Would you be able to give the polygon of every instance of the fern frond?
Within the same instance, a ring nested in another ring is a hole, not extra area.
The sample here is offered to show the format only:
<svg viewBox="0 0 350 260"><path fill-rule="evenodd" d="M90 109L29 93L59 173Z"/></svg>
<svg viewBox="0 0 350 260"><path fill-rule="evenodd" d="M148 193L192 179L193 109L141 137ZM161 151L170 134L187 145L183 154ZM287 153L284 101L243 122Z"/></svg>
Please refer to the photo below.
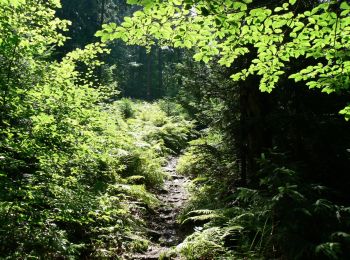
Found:
<svg viewBox="0 0 350 260"><path fill-rule="evenodd" d="M129 177L126 179L130 182L139 181L144 181L145 179L145 177L140 175L134 175Z"/></svg>
<svg viewBox="0 0 350 260"><path fill-rule="evenodd" d="M329 259L333 259L335 260L339 259L339 254L341 251L341 244L339 243L329 242L318 245L315 250L315 251L317 255L321 255L325 256Z"/></svg>
<svg viewBox="0 0 350 260"><path fill-rule="evenodd" d="M217 211L219 210L215 210L201 209L202 210L197 210L189 212L187 215L187 216L191 216L187 218L182 222L183 224L189 221L195 221L193 222L200 221L209 221L214 219L223 218L224 216ZM196 216L193 216L194 215Z"/></svg>
<svg viewBox="0 0 350 260"><path fill-rule="evenodd" d="M212 214L216 212L215 210L203 209L199 209L201 210L197 210L191 211L187 214L188 216L191 215L207 215Z"/></svg>
<svg viewBox="0 0 350 260"><path fill-rule="evenodd" d="M195 221L193 222L200 221L208 221L212 220L216 218L221 218L222 216L215 214L205 214L207 215L203 215L195 216L187 218L182 222L183 224L189 221Z"/></svg>
<svg viewBox="0 0 350 260"><path fill-rule="evenodd" d="M236 221L240 220L244 218L251 218L255 216L255 214L248 212L246 213L244 213L233 218L234 221Z"/></svg>
<svg viewBox="0 0 350 260"><path fill-rule="evenodd" d="M213 227L195 233L187 237L184 242L177 246L176 250L186 257L188 259L214 259L218 255L222 254L225 250L223 243L222 237L224 233L223 229L219 227Z"/></svg>
<svg viewBox="0 0 350 260"><path fill-rule="evenodd" d="M235 225L233 226L229 226L225 228L224 229L224 235L223 233L222 238L226 238L225 237L234 233L242 231L244 228L243 226L239 225Z"/></svg>
<svg viewBox="0 0 350 260"><path fill-rule="evenodd" d="M115 191L118 191L125 194L130 196L135 199L141 201L145 203L149 206L154 206L158 204L159 202L157 198L152 194L147 191L144 185L130 185L122 184L118 184L112 186Z"/></svg>

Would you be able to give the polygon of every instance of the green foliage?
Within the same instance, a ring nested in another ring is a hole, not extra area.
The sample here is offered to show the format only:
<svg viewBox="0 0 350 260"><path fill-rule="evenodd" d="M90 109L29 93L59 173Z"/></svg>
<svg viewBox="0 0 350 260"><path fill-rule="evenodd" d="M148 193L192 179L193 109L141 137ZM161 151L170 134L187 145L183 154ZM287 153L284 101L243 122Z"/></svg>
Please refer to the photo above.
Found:
<svg viewBox="0 0 350 260"><path fill-rule="evenodd" d="M197 177L202 176L206 176L215 175L214 170L216 171L216 169L210 167L210 165L215 165L222 163L222 167L226 169L225 167L225 163L228 163L228 158L220 158L217 156L221 156L222 150L225 149L223 143L223 136L217 131L210 129L206 129L202 131L202 137L198 139L194 140L190 142L191 145L181 157L177 166L177 171L182 174L187 175L192 175ZM221 159L223 161L218 161Z"/></svg>
<svg viewBox="0 0 350 260"><path fill-rule="evenodd" d="M127 119L133 117L135 112L133 109L132 105L132 101L130 99L126 99L124 98L120 100L119 101L118 107L124 119Z"/></svg>
<svg viewBox="0 0 350 260"><path fill-rule="evenodd" d="M158 150L161 154L172 153L177 153L186 146L188 141L193 137L194 129L193 131L194 126L193 122L186 120L185 116L180 107L174 105L173 110L170 114L168 108L164 106L164 101L160 101L152 104L143 102L135 103L133 109L134 113L134 117L132 117L127 120L129 127L129 131L133 133L140 142L141 147L144 140L149 143Z"/></svg>
<svg viewBox="0 0 350 260"><path fill-rule="evenodd" d="M192 124L181 117L168 117L156 104L150 105L124 100L111 104L103 104L109 95L96 80L96 73L101 63L97 58L108 51L103 44L95 43L69 53L59 61L50 61L52 50L64 43L65 37L61 34L69 23L55 18L55 8L60 6L58 1L35 1L27 0L25 5L18 5L19 1L11 1L12 6L2 1L0 5L0 150L0 185L2 192L0 196L0 257L5 259L32 258L48 259L57 258L116 258L131 250L145 250L147 243L142 237L143 215L147 208L155 207L159 202L148 190L161 185L164 174L161 168L169 149L178 149L177 140L181 140L183 146L191 135ZM140 130L139 135L132 132ZM176 120L183 122L183 127Z"/></svg>
<svg viewBox="0 0 350 260"><path fill-rule="evenodd" d="M180 90L180 99L204 127L209 125L216 130L220 130L218 141L209 142L212 132L193 143L181 159L178 168L180 172L194 176L191 191L193 196L182 218L187 223L203 225L203 230L196 230L192 238L184 242L184 255L191 259L210 258L224 258L227 252L232 259L278 258L295 259L349 259L349 245L347 241L348 219L347 207L349 203L346 185L349 181L347 174L349 162L347 133L348 125L340 122L335 111L349 119L349 106L346 105L349 73L348 69L349 5L346 1L279 1L206 1L176 0L164 2L156 1L130 1L145 7L119 25L107 25L97 34L104 41L121 39L129 44L138 44L150 48L155 44L193 50L193 58L205 66L195 65L191 62L177 64L180 84L186 86ZM214 246L209 252L202 248L198 243L210 244L211 238L206 235L206 230L224 230L232 226L243 228L224 239L212 234ZM291 154L291 158L274 150L266 151L276 145ZM230 85L219 77L213 77L221 74L231 77L234 83ZM219 73L214 73L218 64L228 68ZM257 165L255 161L261 152L266 152ZM268 96L258 92L258 86L262 92L274 92ZM310 90L300 88L304 83ZM325 98L323 93L332 94Z"/></svg>
<svg viewBox="0 0 350 260"><path fill-rule="evenodd" d="M253 188L227 186L225 176L229 172L222 167L223 161L209 161L213 153L207 153L205 149L200 150L195 146L204 141L192 141L192 145L188 151L180 160L178 169L182 172L192 174L196 177L193 181L191 201L182 217L184 223L193 223L196 231L175 249L187 259L221 259L227 257L234 259L273 259L277 258L298 259L343 259L348 258L349 240L347 231L350 224L348 217L348 208L332 201L332 194L329 188L316 184L306 183L301 177L302 169L298 169L294 163L290 168L283 165L288 159L286 154L279 153L275 150L263 156L259 161L260 167L259 176L260 182L257 187ZM214 168L220 168L220 172L214 173ZM201 157L209 159L208 165ZM224 156L225 150L221 150L220 155Z"/></svg>
<svg viewBox="0 0 350 260"><path fill-rule="evenodd" d="M201 232L196 232L185 239L183 243L177 246L177 250L182 254L186 256L186 259L192 260L199 259L215 259L215 257L225 252L225 247L223 246L223 242L226 234L223 231L223 230L217 227L209 228Z"/></svg>
<svg viewBox="0 0 350 260"><path fill-rule="evenodd" d="M114 24L104 26L103 30L96 33L105 41L120 39L130 44L149 46L156 44L191 49L195 49L194 60L207 63L212 60L223 66L230 67L243 59L247 59L247 66L239 66L230 77L235 81L245 80L250 76L257 75L260 81L260 90L264 92L271 92L286 75L297 82L303 80L309 88L316 88L326 93L349 91L348 76L350 68L348 60L347 41L349 34L349 6L344 0L340 4L336 1L320 2L314 5L301 4L297 6L296 1L291 1L281 4L262 5L258 7L254 1L191 1L172 0L167 2L157 1L131 1L145 6L143 10L135 12L131 18L127 18L119 27ZM314 60L300 69L294 70L289 68L295 59L310 59ZM342 114L347 114L348 109L343 109Z"/></svg>
<svg viewBox="0 0 350 260"><path fill-rule="evenodd" d="M162 99L157 102L161 109L163 111L169 116L177 117L179 118L183 117L183 118L187 119L191 118L188 114L186 110L177 102L169 98L166 98Z"/></svg>
<svg viewBox="0 0 350 260"><path fill-rule="evenodd" d="M181 85L179 100L204 129L179 160L178 171L194 178L190 186L192 197L179 220L184 224L195 226L194 232L173 250L190 259L277 259L348 259L350 250L348 198L344 198L348 178L340 176L348 166L346 144L336 136L346 133L333 112L314 110L304 104L314 99L300 99L294 83L304 81L308 87L330 94L347 93L349 68L347 41L349 37L349 3L331 1L310 5L297 1L257 6L253 1L193 1L189 0L155 1L128 1L145 6L130 18L125 18L121 26L107 24L99 34L104 42L118 37L130 44L140 44L150 48L155 44L192 49L197 65L193 65L191 60L176 64L176 74L168 77L171 87ZM144 213L160 204L150 191L161 186L165 175L162 169L167 156L181 152L195 135L194 124L178 103L168 100L151 103L126 99L111 102L115 96L115 66L101 69L102 63L98 58L110 52L102 43L90 44L52 61L52 53L67 40L63 35L70 22L55 18L55 8L61 7L58 0L0 0L0 189L0 259L35 258L119 258L129 251L144 252L148 245L143 233ZM280 99L263 99L254 90L254 79L258 82L262 91L271 92L275 87ZM288 154L266 149L276 144L298 155L289 160ZM238 176L244 162L248 162L249 176ZM255 170L252 162L261 151L264 151ZM267 106L268 116L259 107L273 101L277 104ZM162 86L164 77L161 72L155 85ZM157 64L162 73L162 57L159 51ZM349 106L339 112L349 118ZM309 129L299 126L304 123L315 124ZM264 145L262 135L272 136ZM319 149L329 139L332 144ZM228 67L224 70L217 68L216 64ZM151 55L148 60L150 71L152 67ZM342 130L331 132L324 128L338 129ZM328 176L336 172L335 181ZM237 84L227 80L229 75ZM140 50L140 57L147 55ZM239 147L241 154L234 150ZM149 77L148 88L152 82Z"/></svg>

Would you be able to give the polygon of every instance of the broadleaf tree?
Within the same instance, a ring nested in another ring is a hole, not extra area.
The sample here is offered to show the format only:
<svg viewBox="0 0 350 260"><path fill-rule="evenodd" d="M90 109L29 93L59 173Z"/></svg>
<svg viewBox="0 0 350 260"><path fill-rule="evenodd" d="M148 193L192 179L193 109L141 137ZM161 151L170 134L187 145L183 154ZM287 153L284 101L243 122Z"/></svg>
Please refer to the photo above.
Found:
<svg viewBox="0 0 350 260"><path fill-rule="evenodd" d="M325 93L342 92L347 92L349 88L349 79L350 65L349 60L350 12L350 5L345 1L304 1L300 0L278 1L258 1L247 0L239 1L173 0L169 1L149 0L138 1L134 0L128 3L143 5L143 9L134 13L132 17L127 17L121 25L112 24L104 25L102 30L97 33L104 41L120 39L131 44L143 45L149 47L154 44L184 48L195 48L195 60L207 63L214 59L220 65L229 67L233 66L235 70L231 77L235 81L243 81L252 75L257 75L259 79L259 89L264 92L270 92L279 85L281 77L287 77L296 81L304 81L309 88L316 88ZM294 71L290 67L300 58L309 60L303 68ZM234 66L239 59L249 57L248 62L242 66ZM350 106L339 111L348 119L350 118Z"/></svg>

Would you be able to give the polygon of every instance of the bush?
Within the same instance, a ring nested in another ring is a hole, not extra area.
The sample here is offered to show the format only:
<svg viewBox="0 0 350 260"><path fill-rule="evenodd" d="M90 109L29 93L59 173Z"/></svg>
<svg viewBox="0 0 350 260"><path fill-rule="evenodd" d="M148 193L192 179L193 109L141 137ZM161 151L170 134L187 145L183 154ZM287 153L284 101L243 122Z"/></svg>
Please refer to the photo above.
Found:
<svg viewBox="0 0 350 260"><path fill-rule="evenodd" d="M116 258L131 250L144 250L148 244L142 238L141 227L144 223L142 216L148 208L157 207L158 201L148 190L161 185L164 174L161 167L173 147L167 146L167 140L180 138L174 135L181 133L182 146L190 135L192 124L180 118L186 126L175 125L175 118L167 116L156 104L150 105L125 99L108 105L102 103L107 99L105 92L100 92L95 76L97 67L102 64L96 59L99 54L108 52L103 45L95 43L69 53L59 62L49 60L51 48L63 44L65 39L59 31L66 30L67 21L61 21L54 16L59 1L41 1L27 0L25 4L2 1L0 7L1 44L0 49L1 84L0 103L0 187L3 191L0 195L0 258L8 259L21 258ZM179 129L163 130L170 124Z"/></svg>
<svg viewBox="0 0 350 260"><path fill-rule="evenodd" d="M208 149L199 149L197 145L202 144L205 137L195 141L191 141L192 145L181 159L178 167L181 172L194 175L192 186L192 198L181 219L185 223L192 223L196 231L175 249L187 259L224 259L228 257L234 259L274 259L278 258L295 259L348 259L349 249L349 208L344 205L338 205L332 201L332 191L324 186L305 182L302 177L303 170L295 164L287 164L289 155L273 150L267 153L259 159L260 169L258 175L260 183L257 187L229 187L233 181L226 178L231 167L223 168L224 160L214 160L209 156L216 153L207 153ZM225 158L225 149L220 149L218 158ZM218 171L214 169L220 169L220 176Z"/></svg>

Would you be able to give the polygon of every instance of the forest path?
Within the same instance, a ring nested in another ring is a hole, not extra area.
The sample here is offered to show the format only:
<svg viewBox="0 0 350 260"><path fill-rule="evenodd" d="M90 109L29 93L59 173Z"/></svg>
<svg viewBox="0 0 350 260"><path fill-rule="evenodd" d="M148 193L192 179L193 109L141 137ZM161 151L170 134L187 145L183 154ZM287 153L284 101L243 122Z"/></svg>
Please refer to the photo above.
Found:
<svg viewBox="0 0 350 260"><path fill-rule="evenodd" d="M132 259L137 260L153 260L158 259L161 254L169 249L170 247L178 245L184 238L179 225L176 221L178 215L187 200L189 195L185 185L190 181L185 177L176 173L176 166L178 161L178 157L170 157L164 169L170 177L164 181L164 186L157 195L161 205L155 210L154 214L150 215L148 221L148 234L152 241L152 243L147 252L140 254L134 255ZM170 258L174 260L182 259L178 257L176 258Z"/></svg>

